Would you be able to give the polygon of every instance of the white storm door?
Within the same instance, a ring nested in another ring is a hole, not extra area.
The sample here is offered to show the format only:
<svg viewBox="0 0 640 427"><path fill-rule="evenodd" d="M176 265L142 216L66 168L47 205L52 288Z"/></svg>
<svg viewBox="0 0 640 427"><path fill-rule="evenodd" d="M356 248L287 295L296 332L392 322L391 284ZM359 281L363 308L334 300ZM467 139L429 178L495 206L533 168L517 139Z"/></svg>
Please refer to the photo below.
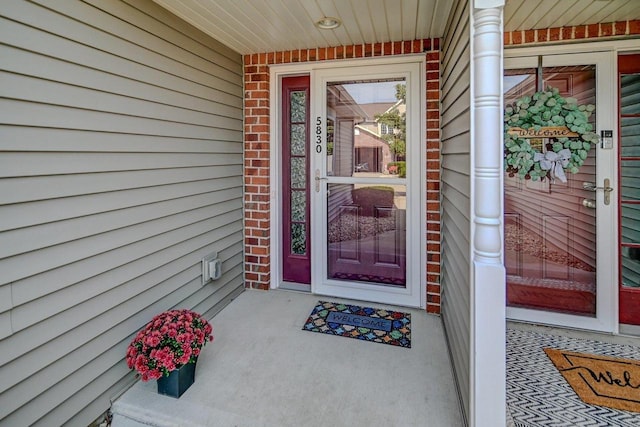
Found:
<svg viewBox="0 0 640 427"><path fill-rule="evenodd" d="M514 171L505 171L505 263L507 274L507 316L512 319L586 329L614 332L617 325L616 246L617 172L616 168L617 148L614 144L604 147L598 141L588 150L583 164L573 173L566 171L565 180L548 176L544 180L523 179ZM613 66L615 57L613 51L581 54L543 55L540 68L537 57L505 58L504 94L506 107L532 99L531 106L536 102L530 95L540 90L540 77L547 93L551 87L564 99L573 98L581 108L595 109L588 119L588 123L599 136L602 131L614 131L615 96ZM556 145L567 143L557 138L531 137L528 143L544 154L557 152Z"/></svg>
<svg viewBox="0 0 640 427"><path fill-rule="evenodd" d="M420 178L423 174L423 117L424 92L420 73L421 65L417 63L349 67L314 71L312 75L313 98L312 157L312 231L314 246L312 265L312 289L313 293L384 303L418 307L422 305L423 261L422 232L420 218L423 213Z"/></svg>

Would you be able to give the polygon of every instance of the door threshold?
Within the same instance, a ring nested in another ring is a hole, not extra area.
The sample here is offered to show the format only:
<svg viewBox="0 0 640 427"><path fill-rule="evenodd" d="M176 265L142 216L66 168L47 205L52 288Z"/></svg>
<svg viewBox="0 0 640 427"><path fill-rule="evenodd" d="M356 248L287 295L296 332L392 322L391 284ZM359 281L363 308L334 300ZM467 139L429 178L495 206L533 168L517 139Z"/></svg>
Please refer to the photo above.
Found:
<svg viewBox="0 0 640 427"><path fill-rule="evenodd" d="M287 290L302 292L307 293L311 293L311 286L310 284L306 284L290 282L281 282L281 283L278 288L280 289Z"/></svg>
<svg viewBox="0 0 640 427"><path fill-rule="evenodd" d="M640 336L640 326L638 325L624 324L619 324L619 334L622 335L632 336L636 337Z"/></svg>

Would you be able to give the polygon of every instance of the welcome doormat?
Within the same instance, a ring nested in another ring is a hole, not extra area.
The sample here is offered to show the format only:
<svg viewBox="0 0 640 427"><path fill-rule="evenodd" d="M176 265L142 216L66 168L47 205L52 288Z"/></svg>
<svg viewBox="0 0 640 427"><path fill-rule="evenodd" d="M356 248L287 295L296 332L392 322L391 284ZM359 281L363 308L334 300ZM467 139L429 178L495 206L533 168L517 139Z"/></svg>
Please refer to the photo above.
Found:
<svg viewBox="0 0 640 427"><path fill-rule="evenodd" d="M411 330L410 313L406 313L368 307L364 307L348 304L319 301L314 308L302 329L308 331L359 339L374 342L409 348L411 347Z"/></svg>
<svg viewBox="0 0 640 427"><path fill-rule="evenodd" d="M549 348L543 349L558 370L580 398L586 403L634 412L640 412L640 361L636 360L603 356L591 354L566 351Z"/></svg>

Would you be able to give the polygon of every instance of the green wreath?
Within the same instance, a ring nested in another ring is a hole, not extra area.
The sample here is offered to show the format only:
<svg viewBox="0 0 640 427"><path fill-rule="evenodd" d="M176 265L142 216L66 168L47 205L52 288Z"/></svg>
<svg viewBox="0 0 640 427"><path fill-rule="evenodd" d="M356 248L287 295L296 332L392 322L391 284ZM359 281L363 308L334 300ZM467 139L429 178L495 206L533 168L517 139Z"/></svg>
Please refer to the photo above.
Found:
<svg viewBox="0 0 640 427"><path fill-rule="evenodd" d="M540 91L530 96L523 96L504 108L504 139L505 169L509 176L517 176L522 179L530 179L534 181L558 178L566 183L565 171L576 174L587 158L589 150L599 140L588 120L595 108L593 104L578 105L576 98L562 98L557 88L548 87L546 91ZM530 133L544 143L544 147L532 147L530 138L522 137L522 133ZM557 129L555 131L545 131L545 129ZM556 131L563 128L567 131Z"/></svg>

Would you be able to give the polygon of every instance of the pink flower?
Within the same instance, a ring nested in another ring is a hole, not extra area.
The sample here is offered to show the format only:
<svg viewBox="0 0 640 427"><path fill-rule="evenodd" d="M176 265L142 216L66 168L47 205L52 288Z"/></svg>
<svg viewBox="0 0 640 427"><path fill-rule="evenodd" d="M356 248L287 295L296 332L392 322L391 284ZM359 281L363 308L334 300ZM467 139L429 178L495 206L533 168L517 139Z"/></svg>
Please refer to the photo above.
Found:
<svg viewBox="0 0 640 427"><path fill-rule="evenodd" d="M147 363L147 359L144 355L140 354L136 357L134 364L135 369L139 372L142 373L146 372L148 369Z"/></svg>
<svg viewBox="0 0 640 427"><path fill-rule="evenodd" d="M170 360L166 360L163 364L164 368L166 368L166 370L170 372L177 369L176 366L175 361L174 363L173 359L168 359Z"/></svg>
<svg viewBox="0 0 640 427"><path fill-rule="evenodd" d="M192 350L190 346L188 345L183 345L182 348L183 354L178 360L178 364L183 365L189 362L190 359L192 354Z"/></svg>
<svg viewBox="0 0 640 427"><path fill-rule="evenodd" d="M191 343L195 337L193 333L188 333L187 332L177 335L176 340L181 343Z"/></svg>
<svg viewBox="0 0 640 427"><path fill-rule="evenodd" d="M160 336L150 335L152 336L149 336L145 337L144 342L147 346L151 347L155 347L159 345L161 341Z"/></svg>
<svg viewBox="0 0 640 427"><path fill-rule="evenodd" d="M162 377L162 373L159 369L148 370L147 375L148 379L151 380L157 379L161 377Z"/></svg>
<svg viewBox="0 0 640 427"><path fill-rule="evenodd" d="M132 345L130 346L129 346L126 353L126 357L129 358L132 356L134 356L136 352L136 348Z"/></svg>

